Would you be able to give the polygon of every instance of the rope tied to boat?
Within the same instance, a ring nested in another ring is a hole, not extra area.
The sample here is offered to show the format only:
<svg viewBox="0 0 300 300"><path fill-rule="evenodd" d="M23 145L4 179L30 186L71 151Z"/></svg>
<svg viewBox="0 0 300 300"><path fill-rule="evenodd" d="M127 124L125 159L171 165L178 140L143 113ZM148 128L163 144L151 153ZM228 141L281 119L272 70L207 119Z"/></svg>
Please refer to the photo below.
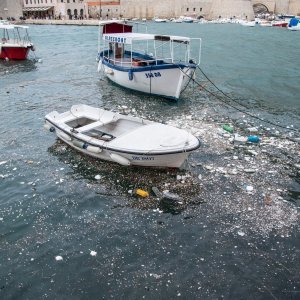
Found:
<svg viewBox="0 0 300 300"><path fill-rule="evenodd" d="M223 99L217 94L216 93L209 90L205 85L201 84L195 79L191 76L183 71L178 64L173 64L175 65L190 79L189 82L192 80L196 85L214 97L218 100L226 105L227 105L240 112L241 112L250 117L258 120L265 123L281 128L299 133L299 130L294 128L288 128L282 125L278 124L275 123L269 120L266 120L250 113L245 110L239 108L234 105ZM213 83L211 79L206 75L199 65L197 65L197 67L206 79L221 93L228 99L233 102L245 108L245 109L249 109L246 106L241 103L236 99L233 98L228 95Z"/></svg>

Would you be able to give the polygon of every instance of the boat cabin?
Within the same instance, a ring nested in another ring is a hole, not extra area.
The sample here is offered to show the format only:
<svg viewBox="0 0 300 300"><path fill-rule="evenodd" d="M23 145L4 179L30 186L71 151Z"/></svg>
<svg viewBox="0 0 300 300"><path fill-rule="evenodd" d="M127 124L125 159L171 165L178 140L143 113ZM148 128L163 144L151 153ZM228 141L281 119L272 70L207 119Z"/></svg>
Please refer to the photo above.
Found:
<svg viewBox="0 0 300 300"><path fill-rule="evenodd" d="M99 37L98 54L98 60L102 59L110 64L124 68L135 68L149 66L156 66L166 64L200 64L201 43L201 39L167 35L161 35L145 33L133 32L133 25L128 24L123 21L104 21L100 23ZM192 43L197 45L197 52L191 53L191 45ZM101 23L103 24L102 29L101 28Z"/></svg>
<svg viewBox="0 0 300 300"><path fill-rule="evenodd" d="M21 45L25 46L29 44L27 43L31 43L29 35L27 30L28 26L15 25L9 24L0 24L0 29L2 32L2 34L0 42L1 45L8 44Z"/></svg>

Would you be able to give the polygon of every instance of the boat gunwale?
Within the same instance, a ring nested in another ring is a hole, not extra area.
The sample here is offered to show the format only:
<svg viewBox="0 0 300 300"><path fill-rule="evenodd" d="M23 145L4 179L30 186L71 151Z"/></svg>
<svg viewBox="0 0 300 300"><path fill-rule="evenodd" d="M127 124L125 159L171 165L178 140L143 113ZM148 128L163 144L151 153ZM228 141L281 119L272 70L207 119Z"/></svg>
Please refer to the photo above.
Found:
<svg viewBox="0 0 300 300"><path fill-rule="evenodd" d="M181 69L181 70L185 68L196 69L197 65L193 63L189 64L181 63L166 63L156 64L144 66L134 66L126 67L110 63L106 57L104 57L104 52L108 50L103 51L98 54L102 61L102 63L111 68L116 70L126 72L130 71L135 72L139 72L156 70L167 69L177 69L175 68ZM143 58L147 59L149 56L136 52L132 52L132 54L139 56ZM156 62L156 59L152 60Z"/></svg>
<svg viewBox="0 0 300 300"><path fill-rule="evenodd" d="M128 71L137 72L149 71L156 70L178 69L182 69L181 70L185 68L196 69L196 65L194 64L175 64L175 63L155 65L144 66L138 67L140 66L134 67L124 67L109 63L107 60L103 59L102 62L106 65L112 69L119 71L128 72Z"/></svg>

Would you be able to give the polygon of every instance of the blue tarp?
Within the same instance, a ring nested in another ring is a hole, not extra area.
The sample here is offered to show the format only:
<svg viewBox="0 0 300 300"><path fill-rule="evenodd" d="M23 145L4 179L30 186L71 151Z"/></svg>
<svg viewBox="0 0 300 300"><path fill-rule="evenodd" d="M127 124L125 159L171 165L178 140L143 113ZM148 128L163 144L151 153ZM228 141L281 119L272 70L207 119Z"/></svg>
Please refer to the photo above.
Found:
<svg viewBox="0 0 300 300"><path fill-rule="evenodd" d="M292 18L290 21L288 26L290 27L297 26L298 22L299 24L299 19L295 18Z"/></svg>

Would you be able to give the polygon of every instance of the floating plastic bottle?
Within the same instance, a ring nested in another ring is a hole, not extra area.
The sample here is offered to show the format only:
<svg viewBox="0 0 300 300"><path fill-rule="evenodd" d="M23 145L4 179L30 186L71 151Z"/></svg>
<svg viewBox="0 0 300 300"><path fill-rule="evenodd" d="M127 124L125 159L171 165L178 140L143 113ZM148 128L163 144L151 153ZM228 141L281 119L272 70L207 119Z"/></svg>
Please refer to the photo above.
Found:
<svg viewBox="0 0 300 300"><path fill-rule="evenodd" d="M255 143L259 143L260 142L260 138L258 136L250 135L249 137L248 135L247 141L250 142Z"/></svg>
<svg viewBox="0 0 300 300"><path fill-rule="evenodd" d="M141 189L136 189L135 193L140 196L144 198L149 196L149 193L148 192Z"/></svg>
<svg viewBox="0 0 300 300"><path fill-rule="evenodd" d="M234 130L233 127L229 126L231 125L225 124L221 127L224 129L224 130L230 133L233 133Z"/></svg>
<svg viewBox="0 0 300 300"><path fill-rule="evenodd" d="M234 137L234 143L241 144L249 142L254 143L258 143L260 142L260 138L258 136L252 135L251 135L247 137L241 136L237 134L235 134Z"/></svg>
<svg viewBox="0 0 300 300"><path fill-rule="evenodd" d="M235 134L234 137L234 142L235 144L239 144L246 143L248 139L246 138L248 137L241 136L237 134Z"/></svg>

